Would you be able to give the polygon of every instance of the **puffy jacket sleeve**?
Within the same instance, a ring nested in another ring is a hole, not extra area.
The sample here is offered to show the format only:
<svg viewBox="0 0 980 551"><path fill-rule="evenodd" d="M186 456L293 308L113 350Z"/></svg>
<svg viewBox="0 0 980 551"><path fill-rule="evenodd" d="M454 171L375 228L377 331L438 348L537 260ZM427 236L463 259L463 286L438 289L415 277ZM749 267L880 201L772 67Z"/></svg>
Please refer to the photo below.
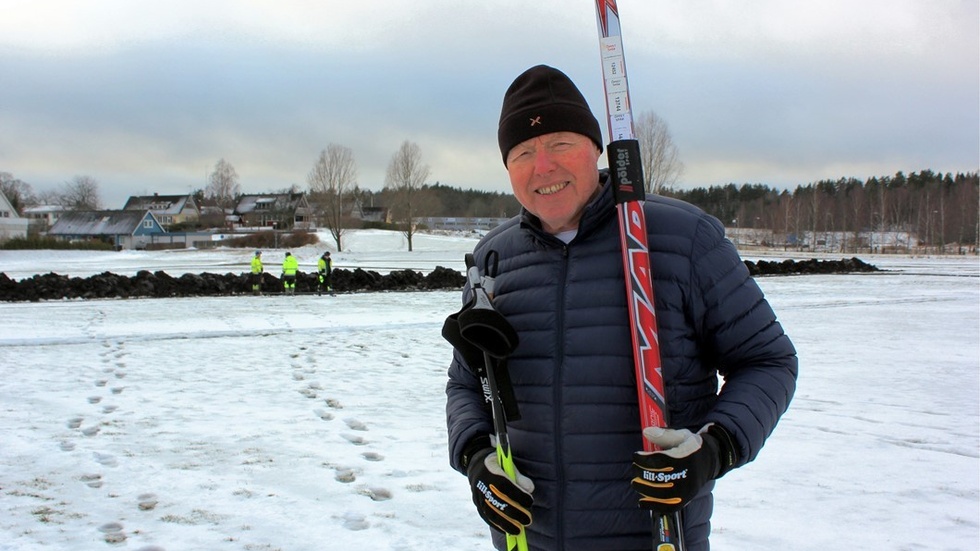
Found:
<svg viewBox="0 0 980 551"><path fill-rule="evenodd" d="M492 418L489 410L484 404L484 397L479 380L466 363L459 351L454 350L448 373L449 377L446 390L447 396L447 420L450 464L456 470L465 474L465 469L462 464L462 456L467 444L477 437L490 435L493 431Z"/></svg>
<svg viewBox="0 0 980 551"><path fill-rule="evenodd" d="M786 410L795 391L798 366L795 348L783 330L762 291L752 278L732 243L724 237L724 228L713 217L703 216L699 225L694 245L691 279L694 283L694 319L700 321L698 330L707 359L716 366L724 381L716 403L707 416L707 421L721 425L733 435L739 448L738 467L754 459Z"/></svg>

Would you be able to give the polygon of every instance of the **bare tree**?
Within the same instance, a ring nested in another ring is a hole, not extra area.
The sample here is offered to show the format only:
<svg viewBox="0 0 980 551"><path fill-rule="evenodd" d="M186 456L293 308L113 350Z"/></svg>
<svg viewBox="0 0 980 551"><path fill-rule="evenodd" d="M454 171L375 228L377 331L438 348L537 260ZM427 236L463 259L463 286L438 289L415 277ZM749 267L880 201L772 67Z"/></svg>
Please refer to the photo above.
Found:
<svg viewBox="0 0 980 551"><path fill-rule="evenodd" d="M319 157L307 177L309 188L314 206L335 241L338 251L342 250L342 238L346 230L345 200L356 185L357 169L353 154L349 148L330 143L327 148L321 151Z"/></svg>
<svg viewBox="0 0 980 551"><path fill-rule="evenodd" d="M30 184L16 178L9 172L0 172L0 189L16 211L23 215L23 208L37 205L37 198Z"/></svg>
<svg viewBox="0 0 980 551"><path fill-rule="evenodd" d="M240 190L239 177L233 166L222 158L217 162L213 171L209 176L209 180L205 192L206 197L215 201L217 205L224 209L229 209L233 207L235 200L240 194Z"/></svg>
<svg viewBox="0 0 980 551"><path fill-rule="evenodd" d="M421 216L424 209L424 189L425 181L429 176L430 168L422 163L421 151L418 145L406 140L392 157L387 168L385 182L385 188L392 200L389 206L397 222L399 222L408 242L408 250L413 251L412 239L416 229L416 219Z"/></svg>
<svg viewBox="0 0 980 551"><path fill-rule="evenodd" d="M680 161L677 148L673 142L667 123L652 111L643 111L634 123L636 137L640 144L645 190L649 193L658 193L673 186L683 171L683 165Z"/></svg>
<svg viewBox="0 0 980 551"><path fill-rule="evenodd" d="M78 175L71 180L63 184L60 191L57 195L57 203L66 209L75 211L82 210L97 210L101 209L101 202L98 182L92 177L85 175Z"/></svg>

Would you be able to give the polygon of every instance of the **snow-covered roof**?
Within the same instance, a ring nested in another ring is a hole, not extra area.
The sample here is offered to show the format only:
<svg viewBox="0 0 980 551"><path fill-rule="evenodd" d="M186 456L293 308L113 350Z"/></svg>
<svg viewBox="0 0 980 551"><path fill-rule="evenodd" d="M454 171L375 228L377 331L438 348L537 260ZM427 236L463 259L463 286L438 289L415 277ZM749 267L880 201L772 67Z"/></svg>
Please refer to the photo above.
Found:
<svg viewBox="0 0 980 551"><path fill-rule="evenodd" d="M146 211L120 210L107 210L105 211L76 211L64 212L49 231L49 235L78 236L113 235L132 235L140 226L146 216L153 216Z"/></svg>
<svg viewBox="0 0 980 551"><path fill-rule="evenodd" d="M259 210L265 211L282 210L290 209L294 210L299 208L306 207L305 200L305 194L301 193L287 193L283 194L265 194L241 195L235 208L235 212L239 214L247 214Z"/></svg>
<svg viewBox="0 0 980 551"><path fill-rule="evenodd" d="M163 195L155 194L150 196L131 196L125 205L124 210L152 211L157 214L178 215L186 208L197 209L190 195Z"/></svg>
<svg viewBox="0 0 980 551"><path fill-rule="evenodd" d="M31 207L26 207L22 210L24 214L32 214L55 213L59 213L65 211L65 208L59 205L39 205Z"/></svg>

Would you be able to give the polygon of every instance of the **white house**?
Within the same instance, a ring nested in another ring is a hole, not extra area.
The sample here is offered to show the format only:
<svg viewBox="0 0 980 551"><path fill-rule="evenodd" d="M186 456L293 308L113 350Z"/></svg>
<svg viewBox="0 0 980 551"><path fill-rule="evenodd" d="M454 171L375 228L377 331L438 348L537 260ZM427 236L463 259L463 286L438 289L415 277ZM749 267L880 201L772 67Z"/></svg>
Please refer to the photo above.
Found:
<svg viewBox="0 0 980 551"><path fill-rule="evenodd" d="M0 190L0 242L15 238L26 238L27 234L28 220L20 215L5 196Z"/></svg>
<svg viewBox="0 0 980 551"><path fill-rule="evenodd" d="M45 233L58 219L61 214L65 211L64 207L57 205L41 205L32 207L24 207L22 214L29 222L29 234L33 235Z"/></svg>

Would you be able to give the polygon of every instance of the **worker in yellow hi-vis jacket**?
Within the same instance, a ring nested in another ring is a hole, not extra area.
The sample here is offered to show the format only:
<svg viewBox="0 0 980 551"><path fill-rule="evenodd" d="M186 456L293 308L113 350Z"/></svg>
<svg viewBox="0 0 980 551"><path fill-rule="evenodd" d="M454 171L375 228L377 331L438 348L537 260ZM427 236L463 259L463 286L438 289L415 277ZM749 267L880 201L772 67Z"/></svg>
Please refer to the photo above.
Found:
<svg viewBox="0 0 980 551"><path fill-rule="evenodd" d="M262 275L264 270L261 258L261 250L256 250L253 258L251 261L251 273L250 278L252 293L259 296L261 289Z"/></svg>
<svg viewBox="0 0 980 551"><path fill-rule="evenodd" d="M296 280L296 276L298 268L298 262L296 257L292 256L290 252L286 252L282 267L282 276L285 294L293 295L295 292Z"/></svg>
<svg viewBox="0 0 980 551"><path fill-rule="evenodd" d="M332 288L330 279L332 271L332 261L329 251L325 251L318 260L318 283L317 292L319 296L324 288L327 292L331 292Z"/></svg>

